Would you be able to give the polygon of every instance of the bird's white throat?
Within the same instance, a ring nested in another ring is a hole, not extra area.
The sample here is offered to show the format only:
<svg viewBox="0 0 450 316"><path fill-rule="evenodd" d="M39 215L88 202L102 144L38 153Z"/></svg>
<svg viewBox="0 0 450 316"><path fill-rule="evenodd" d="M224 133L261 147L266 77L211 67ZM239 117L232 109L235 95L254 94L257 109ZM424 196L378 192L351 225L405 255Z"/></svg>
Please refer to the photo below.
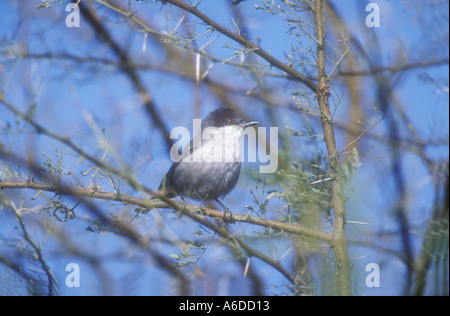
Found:
<svg viewBox="0 0 450 316"><path fill-rule="evenodd" d="M236 125L231 125L218 128L216 127L208 127L203 130L201 140L199 136L195 141L201 141L201 147L194 143L194 148L198 148L190 156L188 161L206 162L204 163L213 162L237 162L241 160L240 139L243 133L243 127Z"/></svg>

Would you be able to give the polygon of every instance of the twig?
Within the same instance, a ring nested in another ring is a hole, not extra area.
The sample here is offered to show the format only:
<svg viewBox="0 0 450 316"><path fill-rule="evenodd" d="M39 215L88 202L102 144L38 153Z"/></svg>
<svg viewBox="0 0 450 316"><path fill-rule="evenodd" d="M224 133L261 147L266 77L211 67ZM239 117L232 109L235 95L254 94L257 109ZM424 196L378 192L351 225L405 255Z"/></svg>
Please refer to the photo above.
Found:
<svg viewBox="0 0 450 316"><path fill-rule="evenodd" d="M13 204L8 201L4 201L9 204L9 208L12 209L19 224L21 228L22 232L24 238L33 249L36 255L36 257L40 264L43 270L47 277L48 285L48 296L53 296L55 293L55 286L56 280L50 268L46 262L42 254L41 248L36 244L30 236L22 219L21 215Z"/></svg>
<svg viewBox="0 0 450 316"><path fill-rule="evenodd" d="M170 134L156 108L154 100L142 82L131 59L125 50L121 48L119 44L115 42L112 36L108 32L94 11L86 5L82 3L79 3L80 11L83 16L95 31L99 39L106 43L111 49L121 60L121 66L123 70L128 76L133 85L139 93L152 120L155 126L159 131L163 137L169 150L174 141L170 138Z"/></svg>
<svg viewBox="0 0 450 316"><path fill-rule="evenodd" d="M272 66L277 68L290 75L294 79L301 82L314 92L317 92L317 85L311 80L288 65L283 63L255 44L244 37L225 28L203 13L194 6L189 5L181 1L175 0L167 0L167 2L188 12L196 16L215 30L219 32L250 50L264 59Z"/></svg>
<svg viewBox="0 0 450 316"><path fill-rule="evenodd" d="M384 114L379 120L372 125L365 131L361 134L355 139L347 145L342 149L339 151L339 155L340 154L349 147L353 145L355 142L359 141L359 139L367 133L374 127L379 123L385 118Z"/></svg>

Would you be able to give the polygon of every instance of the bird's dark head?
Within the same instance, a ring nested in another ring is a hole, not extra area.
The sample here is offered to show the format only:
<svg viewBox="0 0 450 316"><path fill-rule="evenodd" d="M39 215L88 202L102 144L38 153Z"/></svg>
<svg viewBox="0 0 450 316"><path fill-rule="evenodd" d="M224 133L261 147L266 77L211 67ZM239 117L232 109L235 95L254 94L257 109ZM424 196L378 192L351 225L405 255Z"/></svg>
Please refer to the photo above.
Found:
<svg viewBox="0 0 450 316"><path fill-rule="evenodd" d="M233 111L231 109L222 107L215 110L208 114L208 116L203 120L202 125L202 129L209 127L216 127L218 128L227 126L236 125L240 126L243 128L254 125L259 124L259 122L251 121L253 122L248 122L244 120L240 117Z"/></svg>

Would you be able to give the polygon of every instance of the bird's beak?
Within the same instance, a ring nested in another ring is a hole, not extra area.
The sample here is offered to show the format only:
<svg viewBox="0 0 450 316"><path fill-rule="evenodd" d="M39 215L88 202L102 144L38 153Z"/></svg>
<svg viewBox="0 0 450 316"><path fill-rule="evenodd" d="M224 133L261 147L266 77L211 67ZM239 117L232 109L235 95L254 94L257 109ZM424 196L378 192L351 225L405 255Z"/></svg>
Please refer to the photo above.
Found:
<svg viewBox="0 0 450 316"><path fill-rule="evenodd" d="M244 128L250 126L252 126L260 124L260 122L252 121L248 122L245 122L240 125Z"/></svg>

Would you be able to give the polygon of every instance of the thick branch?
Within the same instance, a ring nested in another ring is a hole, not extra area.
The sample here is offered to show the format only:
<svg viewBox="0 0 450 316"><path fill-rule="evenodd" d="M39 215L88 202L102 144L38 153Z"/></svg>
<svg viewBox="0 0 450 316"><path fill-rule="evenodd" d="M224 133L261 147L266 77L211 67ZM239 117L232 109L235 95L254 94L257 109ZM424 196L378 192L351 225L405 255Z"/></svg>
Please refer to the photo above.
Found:
<svg viewBox="0 0 450 316"><path fill-rule="evenodd" d="M329 94L328 80L325 67L325 29L323 21L323 0L316 0L314 10L315 16L317 43L317 63L319 82L319 90L317 95L321 116L322 127L328 155L331 171L334 176L332 183L332 203L334 211L334 230L332 235L333 239L332 244L335 253L337 264L337 272L338 294L343 295L351 295L350 268L350 264L348 254L345 225L346 221L346 213L344 201L344 194L342 182L342 178L340 174L340 166L339 155L336 143L332 118L328 100Z"/></svg>
<svg viewBox="0 0 450 316"><path fill-rule="evenodd" d="M12 189L27 188L75 196L81 198L93 198L107 200L112 200L130 204L147 209L160 208L167 208L173 209L171 202L166 202L148 199L138 198L119 193L97 191L92 189L83 189L64 186L60 186L31 182L12 182L4 181L0 183L0 189ZM330 234L300 226L266 219L252 216L248 214L240 214L232 213L231 222L244 222L285 232L299 235L313 239L328 242L332 241ZM201 211L203 215L215 218L224 218L224 212L202 206ZM191 212L199 212L199 206L193 205L186 205L186 209Z"/></svg>

